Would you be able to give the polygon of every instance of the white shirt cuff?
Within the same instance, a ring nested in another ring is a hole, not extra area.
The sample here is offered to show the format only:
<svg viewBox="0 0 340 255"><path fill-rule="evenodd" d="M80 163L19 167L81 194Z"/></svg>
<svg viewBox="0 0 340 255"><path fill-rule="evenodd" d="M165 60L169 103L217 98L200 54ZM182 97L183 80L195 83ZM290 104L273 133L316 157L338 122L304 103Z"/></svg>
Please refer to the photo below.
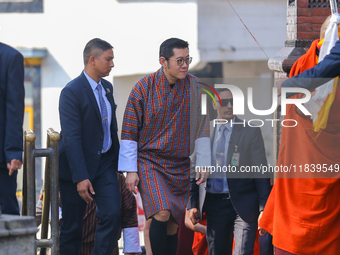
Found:
<svg viewBox="0 0 340 255"><path fill-rule="evenodd" d="M59 205L58 209L59 207L59 215L58 213L59 217L59 220L62 219L62 209ZM51 210L52 212L51 207L50 205L49 215L49 219L51 222Z"/></svg>
<svg viewBox="0 0 340 255"><path fill-rule="evenodd" d="M195 144L196 160L196 166L200 167L209 166L211 165L211 143L210 138L206 137L202 137L195 140Z"/></svg>
<svg viewBox="0 0 340 255"><path fill-rule="evenodd" d="M123 230L123 234L124 246L123 253L141 253L142 251L140 246L139 237L139 232L138 227L134 227L130 228L124 228Z"/></svg>
<svg viewBox="0 0 340 255"><path fill-rule="evenodd" d="M119 153L118 167L118 171L127 172L136 172L138 171L137 164L137 143L136 141L128 140L121 140L120 148Z"/></svg>

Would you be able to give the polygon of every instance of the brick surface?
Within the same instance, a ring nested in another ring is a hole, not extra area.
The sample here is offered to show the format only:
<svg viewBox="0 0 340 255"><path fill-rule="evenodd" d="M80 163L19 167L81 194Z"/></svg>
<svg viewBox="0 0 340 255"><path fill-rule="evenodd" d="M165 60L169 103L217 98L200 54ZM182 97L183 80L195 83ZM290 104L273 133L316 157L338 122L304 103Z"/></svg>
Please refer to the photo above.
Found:
<svg viewBox="0 0 340 255"><path fill-rule="evenodd" d="M312 31L315 32L319 32L321 29L322 24L312 24Z"/></svg>
<svg viewBox="0 0 340 255"><path fill-rule="evenodd" d="M313 16L327 16L331 14L331 9L329 8L310 8L312 15Z"/></svg>
<svg viewBox="0 0 340 255"><path fill-rule="evenodd" d="M315 18L319 18L317 17L299 17L298 15L297 19L297 23L300 24L309 23L307 24L312 23L311 21ZM321 23L319 22L314 22L317 23Z"/></svg>
<svg viewBox="0 0 340 255"><path fill-rule="evenodd" d="M322 24L325 20L327 17L328 16L314 16L313 18L312 16L311 23L314 24Z"/></svg>
<svg viewBox="0 0 340 255"><path fill-rule="evenodd" d="M318 39L319 37L319 32L297 32L297 38L300 39Z"/></svg>
<svg viewBox="0 0 340 255"><path fill-rule="evenodd" d="M305 23L307 24L298 24L297 27L297 31L300 32L311 32L312 30L312 26L313 25L309 24Z"/></svg>
<svg viewBox="0 0 340 255"><path fill-rule="evenodd" d="M299 0L295 1L297 2L297 7L308 7L309 3L309 0Z"/></svg>
<svg viewBox="0 0 340 255"><path fill-rule="evenodd" d="M301 8L303 7L297 9L297 15L301 17L303 16L307 16L308 17L312 15L312 9L310 8Z"/></svg>

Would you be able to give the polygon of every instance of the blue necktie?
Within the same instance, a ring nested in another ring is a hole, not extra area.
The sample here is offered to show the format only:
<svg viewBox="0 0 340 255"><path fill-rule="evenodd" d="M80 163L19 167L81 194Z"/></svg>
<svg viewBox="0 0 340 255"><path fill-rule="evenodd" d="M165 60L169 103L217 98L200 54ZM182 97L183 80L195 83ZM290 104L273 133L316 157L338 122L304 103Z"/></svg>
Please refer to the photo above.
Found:
<svg viewBox="0 0 340 255"><path fill-rule="evenodd" d="M108 120L108 116L106 104L103 98L102 93L102 85L98 83L97 88L98 92L101 111L102 124L103 128L104 136L103 146L103 150L106 150L109 143L109 137Z"/></svg>
<svg viewBox="0 0 340 255"><path fill-rule="evenodd" d="M225 125L221 125L220 128L219 133L219 137L217 141L216 142L216 157L215 155L216 162L216 166L220 166L221 168L224 166L225 156L224 154L225 150L225 135L224 133L227 129ZM218 192L222 192L224 183L223 178L219 177L220 178L216 178L213 183L215 191Z"/></svg>

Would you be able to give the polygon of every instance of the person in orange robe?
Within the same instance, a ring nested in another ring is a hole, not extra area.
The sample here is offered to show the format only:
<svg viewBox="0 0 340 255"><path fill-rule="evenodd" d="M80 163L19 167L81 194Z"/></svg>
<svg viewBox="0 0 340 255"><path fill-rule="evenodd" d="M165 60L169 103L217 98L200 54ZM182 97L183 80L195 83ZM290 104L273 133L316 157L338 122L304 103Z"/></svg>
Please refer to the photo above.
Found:
<svg viewBox="0 0 340 255"><path fill-rule="evenodd" d="M277 166L296 166L296 177L320 177L318 178L279 178L282 177L295 177L278 173L273 189L269 197L261 219L259 225L273 235L273 243L276 248L275 254L320 255L318 254L330 255L339 254L340 248L340 178L323 178L331 175L335 176L339 173L340 155L339 145L340 141L340 92L338 86L335 98L330 110L326 129L315 132L310 116L298 115L296 105L287 105L287 113L284 119L295 119L299 124L293 128L289 127L282 127L281 140ZM318 39L312 45L305 55L298 59L292 68L290 76L295 75L317 64ZM313 169L313 163L315 168L322 167L327 167L327 173L308 173L304 170ZM325 22L321 31L321 39L323 38L322 31L329 25ZM293 96L299 99L302 94Z"/></svg>

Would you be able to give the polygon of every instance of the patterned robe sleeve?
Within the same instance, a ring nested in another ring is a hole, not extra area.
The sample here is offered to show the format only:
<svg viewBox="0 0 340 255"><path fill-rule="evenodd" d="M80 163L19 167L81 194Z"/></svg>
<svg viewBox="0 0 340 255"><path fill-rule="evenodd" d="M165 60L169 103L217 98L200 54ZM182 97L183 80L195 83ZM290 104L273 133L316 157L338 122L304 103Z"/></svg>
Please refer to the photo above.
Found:
<svg viewBox="0 0 340 255"><path fill-rule="evenodd" d="M125 111L123 120L121 140L119 156L118 167L118 171L127 172L138 172L137 163L137 156L138 144L139 132L143 125L143 106L142 85L139 81L133 88L130 94Z"/></svg>
<svg viewBox="0 0 340 255"><path fill-rule="evenodd" d="M202 103L201 98L203 94L202 90L198 89L198 99L195 103L199 106L195 108L198 112L197 113L197 127L195 143L195 163L196 167L201 167L210 166L211 164L211 159L210 130L209 117L209 113L205 114L207 115L202 115L201 112ZM195 80L197 83L198 88L202 88L201 82L196 78Z"/></svg>

